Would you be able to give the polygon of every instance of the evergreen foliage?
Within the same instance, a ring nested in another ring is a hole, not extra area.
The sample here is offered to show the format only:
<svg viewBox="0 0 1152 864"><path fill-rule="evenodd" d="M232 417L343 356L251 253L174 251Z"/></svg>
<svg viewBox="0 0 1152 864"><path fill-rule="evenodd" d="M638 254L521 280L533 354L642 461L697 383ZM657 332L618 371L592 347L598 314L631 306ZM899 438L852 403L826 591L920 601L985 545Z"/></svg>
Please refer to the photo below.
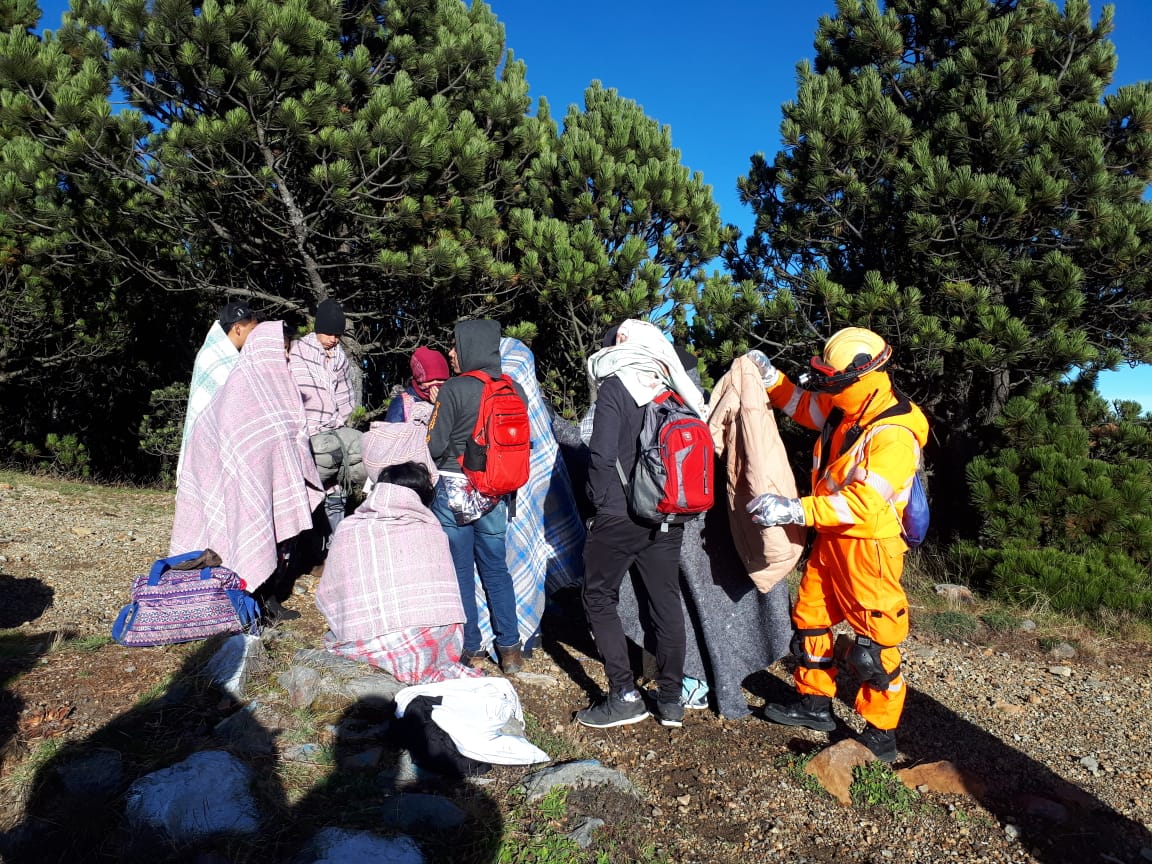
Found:
<svg viewBox="0 0 1152 864"><path fill-rule="evenodd" d="M690 174L672 145L670 130L645 115L638 104L595 82L586 90L583 110L570 105L560 137L533 159L525 174L526 206L513 212L509 222L520 257L520 276L527 288L516 305L516 319L525 323L511 331L532 345L539 363L552 372L547 383L557 403L572 414L586 406L585 359L600 348L602 334L610 326L630 317L643 317L684 336L686 315L706 280L701 266L719 253L722 234L718 210L700 174Z"/></svg>
<svg viewBox="0 0 1152 864"><path fill-rule="evenodd" d="M39 382L66 392L103 391L117 409L115 442L92 447L94 464L105 468L104 455L131 462L124 438L138 435L151 391L183 383L214 308L227 298L248 297L260 312L303 325L319 300L331 294L344 302L356 334L349 347L368 366L365 393L371 405L407 374L407 355L420 343L446 348L456 319L495 316L540 353L538 369L556 398L573 411L584 405L582 361L590 333L629 315L682 324L704 280L698 267L719 250L721 228L709 188L682 167L667 134L632 102L594 84L582 109L572 108L560 133L543 100L530 117L524 65L505 49L503 29L485 3L456 0L239 0L235 3L119 0L75 0L59 32L32 33L38 9L24 0L3 0L8 31L0 35L0 289L24 314L4 331L0 375L52 368ZM57 410L31 413L18 430L0 420L0 437L39 440L48 432L77 431L85 440L112 435L108 427ZM70 356L113 366L125 374L98 377L80 363L57 369Z"/></svg>
<svg viewBox="0 0 1152 864"><path fill-rule="evenodd" d="M933 424L934 504L964 501L963 467L988 445L986 434L1011 398L1041 380L1058 380L1068 369L1111 369L1121 362L1152 362L1152 205L1141 198L1152 175L1152 85L1140 84L1105 95L1115 68L1110 6L1093 24L1086 0L886 0L839 0L838 15L820 18L814 62L799 65L797 99L784 105L783 148L771 159L756 155L739 189L757 215L754 233L726 253L738 290L702 298L698 328L710 337L714 356L726 357L750 347L779 347L782 367L800 367L830 333L847 324L871 327L893 341L895 379L928 413ZM953 512L937 523L958 524Z"/></svg>
<svg viewBox="0 0 1152 864"><path fill-rule="evenodd" d="M1028 602L1042 596L1059 610L1093 613L1102 608L1152 615L1152 415L1129 401L1110 406L1093 392L1091 378L1073 385L1040 385L1032 394L1009 401L996 424L1002 438L994 454L976 458L967 468L973 499L982 517L980 544L962 543L961 553L996 592L1015 600Z"/></svg>

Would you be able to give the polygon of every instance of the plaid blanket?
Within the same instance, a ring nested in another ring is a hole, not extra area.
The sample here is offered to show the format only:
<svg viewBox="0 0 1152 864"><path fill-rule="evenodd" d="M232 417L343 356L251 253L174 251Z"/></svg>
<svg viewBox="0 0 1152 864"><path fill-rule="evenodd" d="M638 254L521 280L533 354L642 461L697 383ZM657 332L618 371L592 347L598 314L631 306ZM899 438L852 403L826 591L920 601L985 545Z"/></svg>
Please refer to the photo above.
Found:
<svg viewBox="0 0 1152 864"><path fill-rule="evenodd" d="M178 485L192 430L196 421L207 407L212 397L222 386L238 362L241 355L218 322L213 322L196 357L194 363L176 472L176 481Z"/></svg>
<svg viewBox="0 0 1152 864"><path fill-rule="evenodd" d="M529 646L538 632L546 596L562 587L581 583L583 579L583 558L584 528L578 513L568 472L552 431L551 418L544 403L537 380L533 354L518 340L503 338L500 343L502 371L519 383L527 397L532 444L529 482L517 492L515 517L509 519L506 540L507 561L517 599L518 629L523 642ZM482 645L492 645L493 635L483 590L477 578L477 599Z"/></svg>
<svg viewBox="0 0 1152 864"><path fill-rule="evenodd" d="M322 431L341 428L356 406L348 359L341 345L337 344L330 355L319 343L315 334L311 333L294 342L290 359L291 370L304 405L307 435L311 436Z"/></svg>
<svg viewBox="0 0 1152 864"><path fill-rule="evenodd" d="M483 677L484 672L459 664L463 643L463 628L460 623L436 627L409 628L369 639L340 642L330 633L324 637L325 648L335 654L360 662L365 662L388 673L402 683L411 685L441 682L458 678Z"/></svg>
<svg viewBox="0 0 1152 864"><path fill-rule="evenodd" d="M436 518L411 489L386 483L374 486L366 501L337 527L315 600L338 642L365 641L410 628L438 627L465 621L447 538Z"/></svg>
<svg viewBox="0 0 1152 864"><path fill-rule="evenodd" d="M304 416L298 392L285 362L282 322L274 321L258 325L247 339L235 369L195 424L186 455L182 480L178 488L169 555L210 547L221 555L224 564L239 574L250 592L267 580L277 568L277 545L312 527L312 511L324 497L304 429Z"/></svg>

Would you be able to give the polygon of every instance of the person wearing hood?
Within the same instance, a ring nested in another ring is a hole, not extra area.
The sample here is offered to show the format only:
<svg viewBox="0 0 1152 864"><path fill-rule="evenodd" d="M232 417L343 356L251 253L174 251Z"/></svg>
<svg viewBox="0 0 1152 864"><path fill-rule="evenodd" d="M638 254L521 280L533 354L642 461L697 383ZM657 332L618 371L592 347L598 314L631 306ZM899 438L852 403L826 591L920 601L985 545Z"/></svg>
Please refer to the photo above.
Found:
<svg viewBox="0 0 1152 864"><path fill-rule="evenodd" d="M670 389L702 419L708 416L701 391L691 380L666 336L650 322L628 319L619 326L613 340L588 360L588 377L595 407L589 449L588 495L594 511L584 548L585 577L583 596L585 612L608 678L609 693L575 715L577 722L593 728L606 728L640 722L650 715L637 686L629 660L626 638L618 610L620 585L633 565L646 588L648 612L655 637L658 693L654 705L658 722L667 727L681 727L685 711L681 702L686 647L679 572L683 524L653 525L637 519L630 509L623 479L632 475L647 405Z"/></svg>
<svg viewBox="0 0 1152 864"><path fill-rule="evenodd" d="M426 427L441 387L450 376L448 362L440 352L422 345L413 354L410 360L411 377L410 384L390 401L385 417L385 422L413 422Z"/></svg>
<svg viewBox="0 0 1152 864"><path fill-rule="evenodd" d="M469 320L456 324L449 360L456 375L442 384L428 426L428 448L440 474L432 509L448 536L465 614L463 663L469 663L482 654L476 597L477 574L487 600L497 653L502 670L510 674L522 669L522 654L517 621L517 601L506 559L508 508L505 498L488 498L472 488L462 469L461 460L480 414L484 381L465 373L477 371L495 380L502 375L500 349L501 325L495 320ZM526 395L518 383L513 387L527 405Z"/></svg>
<svg viewBox="0 0 1152 864"><path fill-rule="evenodd" d="M817 532L792 614L795 629L791 648L798 661L793 680L801 699L791 704L767 704L763 713L774 722L832 732L837 724L830 708L836 689L837 658L854 668L862 681L854 708L868 723L858 739L879 759L892 763L898 755L895 732L907 697L898 647L909 630L908 601L900 582L907 545L903 538L902 515L909 501L929 427L922 411L894 388L885 367L892 350L882 337L867 329L851 327L829 337L821 357L813 357L805 387L797 387L759 350L745 355L759 367L770 402L799 424L821 432L814 449L811 495L795 498L768 493L754 498L746 508L759 526L805 525ZM831 626L847 621L856 635L833 640Z"/></svg>

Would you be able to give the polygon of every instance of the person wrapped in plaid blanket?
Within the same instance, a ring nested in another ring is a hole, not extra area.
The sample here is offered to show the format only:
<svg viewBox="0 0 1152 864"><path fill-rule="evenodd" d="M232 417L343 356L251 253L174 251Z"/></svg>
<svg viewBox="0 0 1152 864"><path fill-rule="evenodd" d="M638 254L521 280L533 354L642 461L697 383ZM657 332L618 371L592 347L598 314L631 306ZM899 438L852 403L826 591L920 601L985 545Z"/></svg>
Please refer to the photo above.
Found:
<svg viewBox="0 0 1152 864"><path fill-rule="evenodd" d="M316 604L330 626L324 645L333 653L377 667L406 684L430 683L483 674L459 663L463 645L464 614L447 538L428 506L433 499L436 471L430 459L422 428L412 424L379 423L365 433L362 445L363 460L373 485L364 503L338 526L316 596Z"/></svg>
<svg viewBox="0 0 1152 864"><path fill-rule="evenodd" d="M217 321L213 322L195 358L190 386L180 449L176 470L176 481L178 485L190 439L196 422L209 404L213 396L223 385L239 361L240 353L248 336L258 324L258 318L246 302L230 302L220 309Z"/></svg>

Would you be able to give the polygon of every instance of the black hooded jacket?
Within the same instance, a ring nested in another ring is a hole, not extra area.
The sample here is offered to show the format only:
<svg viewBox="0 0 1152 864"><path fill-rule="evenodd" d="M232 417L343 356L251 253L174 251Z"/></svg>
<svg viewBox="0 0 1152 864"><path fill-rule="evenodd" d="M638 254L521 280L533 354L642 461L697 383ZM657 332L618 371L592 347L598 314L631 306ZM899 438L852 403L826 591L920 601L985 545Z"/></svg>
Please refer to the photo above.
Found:
<svg viewBox="0 0 1152 864"><path fill-rule="evenodd" d="M460 375L451 378L441 387L429 426L429 448L431 457L439 470L462 473L458 458L464 453L465 445L473 430L479 413L480 400L484 387L482 382L471 377ZM498 378L501 373L499 344L502 326L495 320L470 320L457 323L454 332L457 358L462 372L482 371L492 378ZM526 395L518 383L512 382L516 392L527 403Z"/></svg>

